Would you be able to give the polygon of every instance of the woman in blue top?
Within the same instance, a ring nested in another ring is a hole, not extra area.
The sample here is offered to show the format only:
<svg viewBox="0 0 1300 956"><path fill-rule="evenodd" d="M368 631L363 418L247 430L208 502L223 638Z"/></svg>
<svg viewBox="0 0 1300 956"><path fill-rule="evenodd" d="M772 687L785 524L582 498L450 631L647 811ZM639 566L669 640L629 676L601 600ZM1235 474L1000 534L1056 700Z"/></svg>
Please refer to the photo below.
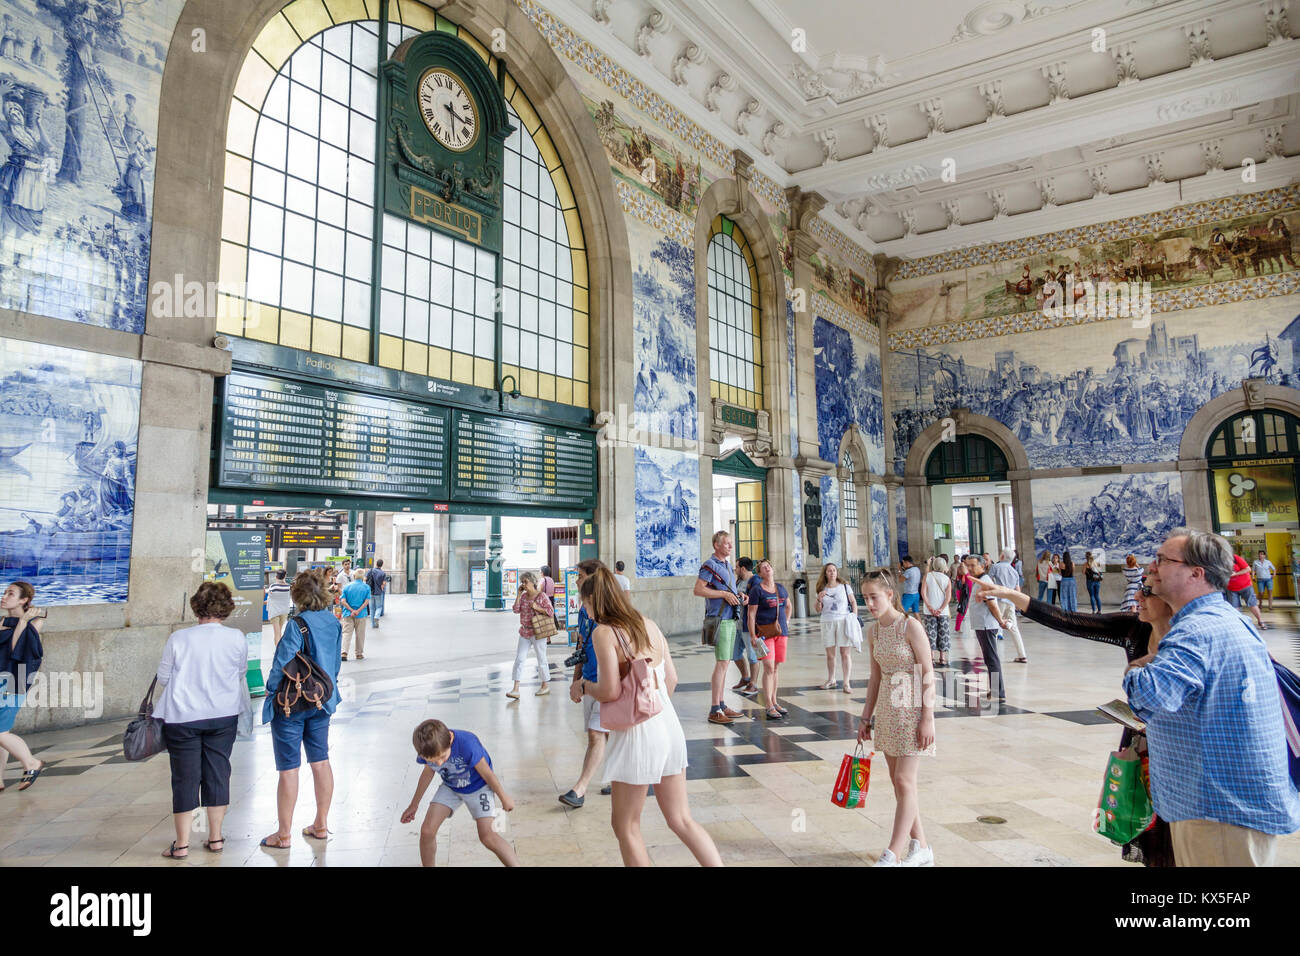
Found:
<svg viewBox="0 0 1300 956"><path fill-rule="evenodd" d="M306 571L295 577L290 596L300 612L290 623L276 649L273 665L266 681L266 696L263 709L263 723L270 722L276 768L279 773L277 793L278 831L260 841L263 846L282 849L290 847L292 818L297 798L301 752L304 747L312 770L317 806L314 822L302 831L305 836L321 840L328 838L327 818L333 791L333 775L328 759L328 735L330 718L339 704L338 675L341 664L341 626L331 609L332 599L317 576ZM274 696L284 678L283 669L302 650L334 682L334 692L321 710L286 715L274 707ZM306 643L299 622L308 630Z"/></svg>
<svg viewBox="0 0 1300 956"><path fill-rule="evenodd" d="M763 685L767 707L766 715L769 720L783 719L789 711L780 706L777 699L778 666L786 660L788 633L787 615L788 595L784 586L774 582L773 568L768 560L764 559L758 565L757 573L751 578L748 594L748 630L755 651L759 640L765 641L767 655L763 659Z"/></svg>

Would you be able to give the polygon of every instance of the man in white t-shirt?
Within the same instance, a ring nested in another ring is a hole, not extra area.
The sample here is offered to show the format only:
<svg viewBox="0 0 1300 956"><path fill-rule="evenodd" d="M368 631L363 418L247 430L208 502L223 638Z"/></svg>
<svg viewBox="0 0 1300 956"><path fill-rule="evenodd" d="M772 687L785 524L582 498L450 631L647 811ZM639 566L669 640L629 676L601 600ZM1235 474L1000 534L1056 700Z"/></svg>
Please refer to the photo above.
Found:
<svg viewBox="0 0 1300 956"><path fill-rule="evenodd" d="M334 582L336 588L340 591L345 588L351 583L352 577L352 566L350 558L345 558L342 564L342 569L335 575Z"/></svg>
<svg viewBox="0 0 1300 956"><path fill-rule="evenodd" d="M614 576L622 588L626 592L630 592L630 581L623 572L625 568L624 562L618 560L615 565L616 570Z"/></svg>
<svg viewBox="0 0 1300 956"><path fill-rule="evenodd" d="M989 675L990 685L989 697L1002 703L1006 701L1005 687L997 641L998 630L1005 626L997 600L991 598L987 601L979 595L981 583L995 583L986 573L984 563L979 556L971 555L966 560L969 575L973 578L968 608L968 615L980 646Z"/></svg>
<svg viewBox="0 0 1300 956"><path fill-rule="evenodd" d="M1252 565L1258 595L1261 600L1267 597L1269 611L1273 611L1273 579L1276 572L1275 566L1268 559L1264 550L1259 550L1257 559Z"/></svg>
<svg viewBox="0 0 1300 956"><path fill-rule="evenodd" d="M273 628L275 642L278 646L291 606L290 585L286 579L286 570L278 570L275 575L275 579L266 590L267 617Z"/></svg>
<svg viewBox="0 0 1300 956"><path fill-rule="evenodd" d="M1013 565L1014 553L1013 549L1002 549L1000 556L1001 560L993 565L988 572L989 576L995 584L1015 590L1020 588L1020 575ZM999 601L1001 615L1005 622L1004 633L1012 639L1016 645L1017 655L1012 662L1028 663L1021 634L1017 623L1014 605L1009 601Z"/></svg>

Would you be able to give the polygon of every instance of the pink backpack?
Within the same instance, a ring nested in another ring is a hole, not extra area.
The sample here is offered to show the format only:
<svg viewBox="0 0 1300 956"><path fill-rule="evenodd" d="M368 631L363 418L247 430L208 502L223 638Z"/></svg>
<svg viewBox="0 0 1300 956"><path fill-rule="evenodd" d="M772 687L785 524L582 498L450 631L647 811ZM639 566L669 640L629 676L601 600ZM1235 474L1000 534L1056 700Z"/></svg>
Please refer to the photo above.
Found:
<svg viewBox="0 0 1300 956"><path fill-rule="evenodd" d="M600 723L609 730L626 730L658 714L662 709L662 701L658 692L658 680L647 659L634 657L633 651L619 629L613 630L627 660L620 664L621 686L620 695L616 700L602 703L600 711Z"/></svg>

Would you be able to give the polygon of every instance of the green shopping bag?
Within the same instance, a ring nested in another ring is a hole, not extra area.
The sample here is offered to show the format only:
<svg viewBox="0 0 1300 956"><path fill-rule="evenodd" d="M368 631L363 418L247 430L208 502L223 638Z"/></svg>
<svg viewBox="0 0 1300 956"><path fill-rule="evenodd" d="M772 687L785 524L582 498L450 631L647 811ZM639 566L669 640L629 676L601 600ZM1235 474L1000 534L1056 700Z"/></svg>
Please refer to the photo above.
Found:
<svg viewBox="0 0 1300 956"><path fill-rule="evenodd" d="M1130 842L1150 826L1154 817L1154 810L1149 790L1146 761L1131 750L1113 752L1110 756L1098 807L1095 829L1114 843L1121 846Z"/></svg>
<svg viewBox="0 0 1300 956"><path fill-rule="evenodd" d="M715 659L719 661L732 661L737 631L735 619L727 619L719 620L714 633Z"/></svg>

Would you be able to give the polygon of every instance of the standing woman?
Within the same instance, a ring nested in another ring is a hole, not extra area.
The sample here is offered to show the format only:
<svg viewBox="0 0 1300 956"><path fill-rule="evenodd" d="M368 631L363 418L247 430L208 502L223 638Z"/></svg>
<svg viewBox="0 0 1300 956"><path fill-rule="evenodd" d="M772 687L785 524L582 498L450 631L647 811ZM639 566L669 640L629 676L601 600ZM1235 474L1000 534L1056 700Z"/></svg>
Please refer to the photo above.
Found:
<svg viewBox="0 0 1300 956"><path fill-rule="evenodd" d="M157 672L157 680L165 685L152 715L163 722L163 735L170 759L173 819L176 838L162 856L174 859L187 858L193 811L200 806L206 807L210 834L203 847L214 853L223 850L222 824L230 799L230 756L236 738L239 713L249 704L246 680L248 649L244 633L223 623L236 607L232 593L223 583L204 582L189 601L199 624L173 632L166 642Z"/></svg>
<svg viewBox="0 0 1300 956"><path fill-rule="evenodd" d="M1038 585L1038 600L1043 600L1049 585L1049 580L1052 569L1049 551L1044 551L1039 556L1036 572Z"/></svg>
<svg viewBox="0 0 1300 956"><path fill-rule="evenodd" d="M552 600L539 587L536 575L529 571L521 573L519 588L512 610L520 616L519 638L513 672L513 687L505 696L519 700L519 683L527 656L531 649L535 656L541 685L535 696L549 695L549 665L546 648L548 642L547 638L536 638L533 619L536 614L551 616L554 612Z"/></svg>
<svg viewBox="0 0 1300 956"><path fill-rule="evenodd" d="M1061 610L1073 613L1077 611L1077 582L1075 578L1075 568L1071 553L1067 548L1063 553L1061 562L1060 599Z"/></svg>
<svg viewBox="0 0 1300 956"><path fill-rule="evenodd" d="M1124 597L1120 610L1124 612L1133 612L1137 610L1137 597L1144 575L1143 569L1139 566L1135 555L1130 553L1126 556L1125 565L1123 569L1126 584Z"/></svg>
<svg viewBox="0 0 1300 956"><path fill-rule="evenodd" d="M304 571L296 577L291 590L292 601L299 612L277 646L271 670L265 682L266 695L263 707L263 723L269 722L278 777L277 795L278 831L261 840L261 845L275 849L287 849L290 845L293 813L298 794L301 757L304 748L312 771L316 805L314 822L302 831L304 836L320 840L328 839L327 820L333 793L333 777L328 752L330 720L341 699L337 677L341 666L341 624L332 609L332 598L319 575ZM334 685L333 693L320 709L286 715L275 707L275 695L284 679L283 669L300 652L311 658L314 665L330 677ZM308 630L306 640L298 622Z"/></svg>
<svg viewBox="0 0 1300 956"><path fill-rule="evenodd" d="M952 598L953 589L946 562L941 556L930 560L930 568L923 580L921 593L923 605L923 621L932 653L937 651L936 666L947 666L951 639L951 623L949 617L949 604Z"/></svg>
<svg viewBox="0 0 1300 956"><path fill-rule="evenodd" d="M17 789L21 791L31 787L45 768L45 762L36 759L23 739L12 732L18 713L25 701L27 690L44 655L39 635L42 612L33 606L35 591L30 582L18 580L8 585L0 599L0 677L4 684L0 689L0 791L4 791L3 774L9 755L15 757L23 767L22 779Z"/></svg>
<svg viewBox="0 0 1300 956"><path fill-rule="evenodd" d="M785 717L789 711L780 706L777 696L779 666L786 661L788 638L787 607L788 595L784 586L774 582L774 573L770 561L762 559L748 591L748 628L752 642L764 641L768 655L763 659L763 683L767 719L777 720Z"/></svg>
<svg viewBox="0 0 1300 956"><path fill-rule="evenodd" d="M583 688L605 707L621 699L622 678L634 657L646 660L660 705L659 712L626 729L610 730L605 759L605 782L611 786L612 807L611 820L625 866L648 866L650 862L639 825L649 785L653 785L660 810L668 825L702 866L722 866L722 860L709 834L690 816L685 774L688 761L685 737L670 697L678 681L668 644L657 625L636 611L612 573L602 566L583 580L578 592L590 617L597 623L591 635L599 676L593 688Z"/></svg>
<svg viewBox="0 0 1300 956"><path fill-rule="evenodd" d="M1090 602L1090 608L1093 613L1101 613L1100 591L1103 568L1099 558L1090 551L1085 553L1085 580Z"/></svg>
<svg viewBox="0 0 1300 956"><path fill-rule="evenodd" d="M959 556L956 565L956 575L953 587L953 597L956 602L955 630L961 633L968 609L971 590L971 581L964 556Z"/></svg>
<svg viewBox="0 0 1300 956"><path fill-rule="evenodd" d="M1050 559L1050 567L1048 577L1048 600L1050 604L1057 604L1061 577L1061 568L1062 566L1060 554L1052 553Z"/></svg>
<svg viewBox="0 0 1300 956"><path fill-rule="evenodd" d="M869 571L863 582L864 601L875 620L868 632L871 655L871 675L857 736L860 744L871 740L884 752L895 792L896 807L890 844L881 854L875 866L933 866L934 855L925 838L920 815L917 782L920 757L935 754L934 675L927 639L920 624L903 615L892 576L887 570ZM913 699L913 688L920 689L921 700Z"/></svg>
<svg viewBox="0 0 1300 956"><path fill-rule="evenodd" d="M843 676L843 691L851 693L850 681L852 664L850 654L855 645L850 637L850 618L857 613L856 600L848 584L839 578L837 565L828 562L823 568L816 585L817 600L816 607L821 616L821 632L826 651L827 679L821 689L835 689L834 670L837 651L840 656Z"/></svg>

